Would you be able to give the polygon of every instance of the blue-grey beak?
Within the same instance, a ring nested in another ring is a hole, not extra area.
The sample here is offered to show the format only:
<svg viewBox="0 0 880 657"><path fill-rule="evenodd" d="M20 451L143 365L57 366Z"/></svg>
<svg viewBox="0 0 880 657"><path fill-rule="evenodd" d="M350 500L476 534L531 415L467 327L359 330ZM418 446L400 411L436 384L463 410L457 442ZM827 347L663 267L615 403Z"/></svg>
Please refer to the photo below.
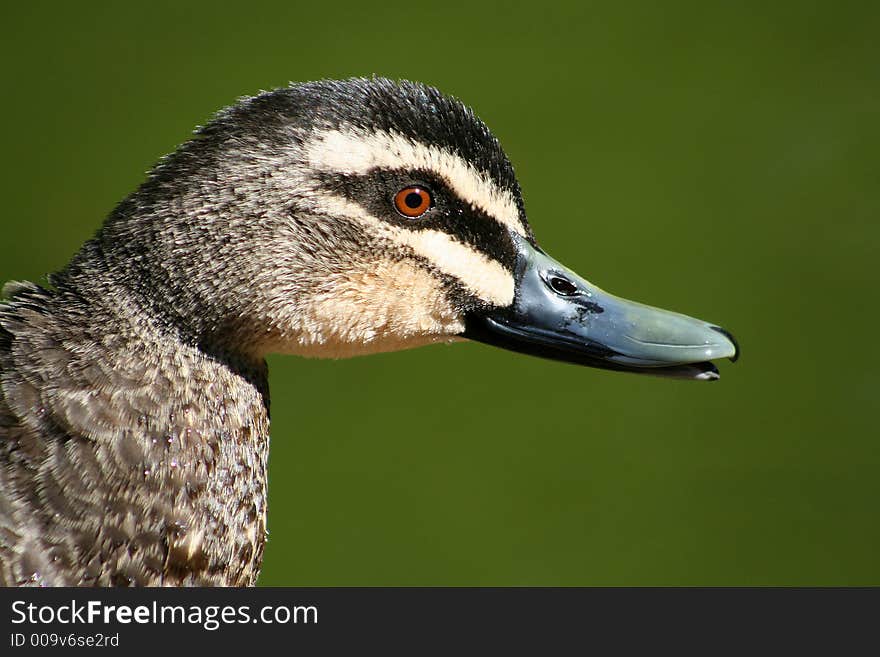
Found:
<svg viewBox="0 0 880 657"><path fill-rule="evenodd" d="M600 368L698 380L715 380L720 376L712 360L726 358L735 361L739 354L738 345L731 334L718 326L680 314L629 301L612 295L591 284L525 240L517 237L516 293L513 304L509 307L468 316L465 337L520 352Z"/></svg>

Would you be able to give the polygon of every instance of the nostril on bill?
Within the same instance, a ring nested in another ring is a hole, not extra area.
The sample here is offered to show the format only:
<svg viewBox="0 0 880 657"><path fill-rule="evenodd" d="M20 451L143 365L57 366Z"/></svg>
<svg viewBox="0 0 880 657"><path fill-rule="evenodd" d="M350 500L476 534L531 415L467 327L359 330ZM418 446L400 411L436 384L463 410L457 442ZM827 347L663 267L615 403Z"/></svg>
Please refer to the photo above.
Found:
<svg viewBox="0 0 880 657"><path fill-rule="evenodd" d="M548 280L549 285L554 292L563 296L571 296L577 293L578 289L576 285L567 279L560 276L550 276Z"/></svg>

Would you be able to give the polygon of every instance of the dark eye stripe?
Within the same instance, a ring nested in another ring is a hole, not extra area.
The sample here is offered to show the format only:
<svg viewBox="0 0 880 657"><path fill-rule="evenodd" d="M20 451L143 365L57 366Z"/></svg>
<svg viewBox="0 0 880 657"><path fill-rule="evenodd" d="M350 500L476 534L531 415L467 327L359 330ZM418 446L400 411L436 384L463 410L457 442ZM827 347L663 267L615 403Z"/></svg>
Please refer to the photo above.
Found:
<svg viewBox="0 0 880 657"><path fill-rule="evenodd" d="M425 230L438 230L494 260L510 271L514 270L516 253L508 228L482 210L471 206L452 192L432 172L404 172L392 170L378 169L364 175L334 174L318 174L317 179L328 193L340 195L360 205L373 216L404 230L416 231ZM416 217L405 216L395 205L396 194L400 191L412 187L424 188L431 190L433 206Z"/></svg>

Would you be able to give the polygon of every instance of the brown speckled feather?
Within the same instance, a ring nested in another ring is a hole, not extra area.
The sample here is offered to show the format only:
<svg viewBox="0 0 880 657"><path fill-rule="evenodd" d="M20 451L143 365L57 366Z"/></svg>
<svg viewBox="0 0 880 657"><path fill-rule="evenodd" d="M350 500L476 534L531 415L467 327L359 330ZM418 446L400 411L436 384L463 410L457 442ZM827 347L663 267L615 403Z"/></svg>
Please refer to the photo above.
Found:
<svg viewBox="0 0 880 657"><path fill-rule="evenodd" d="M250 585L258 575L265 537L266 463L268 452L268 420L263 398L255 385L225 365L151 331L148 321L136 327L112 310L32 287L19 290L10 304L0 308L0 580L4 585ZM265 389L264 370L249 373Z"/></svg>

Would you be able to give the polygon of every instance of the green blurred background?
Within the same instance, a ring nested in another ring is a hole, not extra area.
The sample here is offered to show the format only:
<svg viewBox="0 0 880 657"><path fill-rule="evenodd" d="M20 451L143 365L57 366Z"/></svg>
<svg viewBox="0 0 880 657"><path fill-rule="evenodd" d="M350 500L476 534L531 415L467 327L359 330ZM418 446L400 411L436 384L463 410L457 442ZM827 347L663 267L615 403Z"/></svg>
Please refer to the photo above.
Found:
<svg viewBox="0 0 880 657"><path fill-rule="evenodd" d="M722 381L709 385L616 374L545 362L470 343L337 362L271 358L273 413L269 529L263 585L880 585L880 453L876 426L880 233L880 4L867 2L613 3L342 2L16 3L3 8L3 208L0 220L0 279L39 279L62 265L158 158L186 139L192 128L238 96L296 81L373 74L424 80L467 101L494 130L517 168L533 227L546 250L609 291L720 323L737 334L745 354L737 365L721 364Z"/></svg>

